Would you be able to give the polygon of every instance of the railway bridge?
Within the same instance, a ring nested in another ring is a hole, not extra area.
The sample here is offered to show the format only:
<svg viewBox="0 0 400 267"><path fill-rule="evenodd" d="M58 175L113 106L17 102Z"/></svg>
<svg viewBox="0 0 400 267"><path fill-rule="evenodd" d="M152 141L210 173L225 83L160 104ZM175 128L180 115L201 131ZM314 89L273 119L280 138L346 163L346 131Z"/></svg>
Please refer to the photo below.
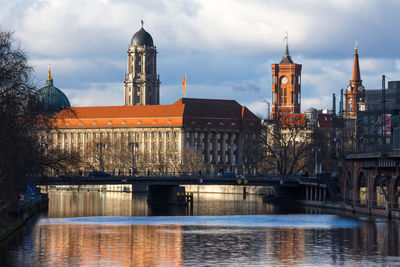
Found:
<svg viewBox="0 0 400 267"><path fill-rule="evenodd" d="M340 183L338 186L340 193L343 197L345 208L352 211L391 217L399 217L400 209L400 151L393 150L386 153L379 152L363 153L357 153L349 154L339 161L339 179Z"/></svg>

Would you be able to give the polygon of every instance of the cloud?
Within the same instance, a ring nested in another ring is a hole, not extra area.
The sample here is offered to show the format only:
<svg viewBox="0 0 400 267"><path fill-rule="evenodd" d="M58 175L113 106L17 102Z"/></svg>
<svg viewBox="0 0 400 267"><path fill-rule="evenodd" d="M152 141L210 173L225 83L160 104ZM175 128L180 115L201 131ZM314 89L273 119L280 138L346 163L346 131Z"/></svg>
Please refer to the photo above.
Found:
<svg viewBox="0 0 400 267"><path fill-rule="evenodd" d="M71 106L118 106L123 105L123 90L116 90L116 88L120 87L120 84L113 83L105 84L103 83L99 84L93 83L86 86L85 90L82 90L82 88L74 89L64 89L63 91L69 99Z"/></svg>
<svg viewBox="0 0 400 267"><path fill-rule="evenodd" d="M232 85L232 87L234 91L243 92L247 92L256 93L260 92L260 88L256 85L255 84L247 83L248 84L240 85Z"/></svg>
<svg viewBox="0 0 400 267"><path fill-rule="evenodd" d="M302 109L313 105L318 108L331 105L331 95L347 85L351 76L355 38L359 45L361 75L366 88L379 88L381 75L385 74L393 80L400 79L400 58L397 50L400 37L397 33L397 14L400 4L397 0L380 1L376 0L301 0L264 1L260 0L156 0L152 1L102 0L35 0L2 1L0 12L0 26L14 30L36 71L36 79L39 86L43 84L47 73L48 64L51 63L55 85L66 92L76 105L109 104L123 103L123 79L126 67L126 52L132 36L140 28L140 19L144 20L144 28L151 33L158 51L157 67L161 78L161 102L167 104L172 103L182 96L181 80L186 72L188 76L188 96L193 97L231 99L250 106L257 112L265 110L261 100L271 98L271 63L280 62L284 47L282 42L285 30L289 32L289 47L293 59L302 65Z"/></svg>

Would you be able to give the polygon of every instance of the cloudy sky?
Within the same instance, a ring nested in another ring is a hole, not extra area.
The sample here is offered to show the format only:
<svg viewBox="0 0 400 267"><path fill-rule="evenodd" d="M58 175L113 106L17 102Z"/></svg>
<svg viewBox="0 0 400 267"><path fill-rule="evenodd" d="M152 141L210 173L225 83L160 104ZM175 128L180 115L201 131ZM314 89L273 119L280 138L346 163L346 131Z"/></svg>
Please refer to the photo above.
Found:
<svg viewBox="0 0 400 267"><path fill-rule="evenodd" d="M123 105L123 78L126 71L126 52L133 34L140 28L140 20L144 19L144 27L152 36L158 51L158 72L161 77L161 104L171 104L182 96L182 80L186 72L188 78L187 97L234 99L247 106L256 114L266 116L266 102L271 98L271 63L279 63L284 51L283 35L288 31L290 53L295 62L303 65L302 76L302 110L312 106L316 108L331 108L331 95L347 85L351 75L355 40L358 40L361 74L366 89L379 88L382 73L392 80L400 80L400 41L398 13L400 9L400 0L281 0L159 0L138 1L129 0L51 0L46 1L32 0L0 0L0 28L15 31L15 37L29 56L30 63L35 69L35 80L38 87L43 86L47 75L48 63L51 67L55 86L64 91L73 106Z"/></svg>

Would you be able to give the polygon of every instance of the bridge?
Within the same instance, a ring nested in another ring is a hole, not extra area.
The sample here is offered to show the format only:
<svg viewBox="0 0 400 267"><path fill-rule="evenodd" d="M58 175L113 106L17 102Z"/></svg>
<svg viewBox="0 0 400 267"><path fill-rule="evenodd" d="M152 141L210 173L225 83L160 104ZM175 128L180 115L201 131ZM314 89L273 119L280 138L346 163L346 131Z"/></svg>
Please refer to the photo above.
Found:
<svg viewBox="0 0 400 267"><path fill-rule="evenodd" d="M379 215L390 217L400 217L400 150L390 150L386 152L353 153L345 155L339 162L339 179L340 183L338 186L340 193L343 197L344 204L346 209L356 212Z"/></svg>
<svg viewBox="0 0 400 267"><path fill-rule="evenodd" d="M176 204L176 195L181 195L184 191L184 185L202 185L200 186L215 185L242 186L245 195L246 190L246 186L266 186L274 187L275 195L281 198L288 198L323 201L329 196L333 196L332 186L329 177L325 176L317 177L307 177L296 175L287 176L277 175L246 177L239 177L231 176L227 177L221 176L214 177L185 175L187 176L112 176L90 177L81 176L59 177L35 177L33 182L37 185L99 185L114 185L123 184L135 186L143 186L147 187L148 197L150 201L154 200L162 201L162 198L167 199L169 203Z"/></svg>

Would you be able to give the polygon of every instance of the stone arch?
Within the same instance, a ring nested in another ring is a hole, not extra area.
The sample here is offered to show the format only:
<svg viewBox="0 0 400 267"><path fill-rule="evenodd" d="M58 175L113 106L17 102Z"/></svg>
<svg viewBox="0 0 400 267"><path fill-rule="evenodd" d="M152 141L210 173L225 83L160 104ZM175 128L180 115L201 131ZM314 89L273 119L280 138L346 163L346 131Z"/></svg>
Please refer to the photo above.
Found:
<svg viewBox="0 0 400 267"><path fill-rule="evenodd" d="M367 206L368 202L368 183L367 178L364 172L362 171L360 171L357 178L357 185L356 189L357 189L356 199L356 203L359 205L363 206Z"/></svg>
<svg viewBox="0 0 400 267"><path fill-rule="evenodd" d="M393 201L393 203L392 207L395 209L400 209L400 176L397 176L393 184L393 196L391 201Z"/></svg>
<svg viewBox="0 0 400 267"><path fill-rule="evenodd" d="M370 193L371 196L370 199L373 207L385 207L386 205L387 200L388 196L389 180L385 177L380 175L377 175L373 180L372 187Z"/></svg>

